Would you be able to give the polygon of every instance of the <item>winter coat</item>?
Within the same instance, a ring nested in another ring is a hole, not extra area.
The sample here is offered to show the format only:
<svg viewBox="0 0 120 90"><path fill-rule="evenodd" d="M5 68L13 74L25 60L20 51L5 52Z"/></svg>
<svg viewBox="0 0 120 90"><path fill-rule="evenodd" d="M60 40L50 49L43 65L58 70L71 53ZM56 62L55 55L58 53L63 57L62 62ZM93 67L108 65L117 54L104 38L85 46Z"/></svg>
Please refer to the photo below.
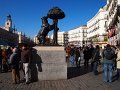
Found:
<svg viewBox="0 0 120 90"><path fill-rule="evenodd" d="M21 55L21 59L22 63L30 63L31 57L30 50L28 49L24 49L23 51L22 49Z"/></svg>
<svg viewBox="0 0 120 90"><path fill-rule="evenodd" d="M112 64L116 63L115 62L115 58L114 56L111 60L106 59L106 58L105 55L106 57L105 53L106 55L105 51L108 50L110 52L111 50L115 57L115 54L114 50L113 50L110 48L105 48L107 49L103 50L102 57L103 55L103 63Z"/></svg>
<svg viewBox="0 0 120 90"><path fill-rule="evenodd" d="M20 58L18 53L13 53L10 57L10 64L12 69L18 69L19 67Z"/></svg>
<svg viewBox="0 0 120 90"><path fill-rule="evenodd" d="M116 62L117 60L117 68L120 69L120 49L118 52Z"/></svg>
<svg viewBox="0 0 120 90"><path fill-rule="evenodd" d="M94 61L98 61L100 57L100 53L99 49L95 49L92 54L92 59L93 63Z"/></svg>
<svg viewBox="0 0 120 90"><path fill-rule="evenodd" d="M7 64L7 54L6 50L3 50L2 53L2 64Z"/></svg>
<svg viewBox="0 0 120 90"><path fill-rule="evenodd" d="M84 56L84 59L90 59L90 51L87 47L86 50L85 48L83 52Z"/></svg>

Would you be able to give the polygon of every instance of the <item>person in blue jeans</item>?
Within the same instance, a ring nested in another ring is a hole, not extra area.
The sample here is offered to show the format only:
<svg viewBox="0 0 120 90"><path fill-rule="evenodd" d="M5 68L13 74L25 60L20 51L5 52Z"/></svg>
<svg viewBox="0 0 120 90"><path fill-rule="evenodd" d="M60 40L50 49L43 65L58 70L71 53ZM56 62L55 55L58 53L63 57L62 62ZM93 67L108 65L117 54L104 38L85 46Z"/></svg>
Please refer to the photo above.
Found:
<svg viewBox="0 0 120 90"><path fill-rule="evenodd" d="M104 81L106 82L110 81L108 82L112 82L113 70L113 64L111 63L104 63Z"/></svg>
<svg viewBox="0 0 120 90"><path fill-rule="evenodd" d="M113 72L113 67L115 60L114 62L115 58L115 52L111 47L109 44L107 44L105 49L104 49L102 53L104 66L104 81L107 82L112 82Z"/></svg>

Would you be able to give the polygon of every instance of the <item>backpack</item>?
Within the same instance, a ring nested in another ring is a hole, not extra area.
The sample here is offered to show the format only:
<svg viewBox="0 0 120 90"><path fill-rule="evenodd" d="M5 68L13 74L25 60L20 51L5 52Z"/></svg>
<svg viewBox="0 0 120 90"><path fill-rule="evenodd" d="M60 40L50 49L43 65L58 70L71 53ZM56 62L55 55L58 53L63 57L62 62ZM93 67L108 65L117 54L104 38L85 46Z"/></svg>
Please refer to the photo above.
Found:
<svg viewBox="0 0 120 90"><path fill-rule="evenodd" d="M104 53L105 58L108 60L110 60L114 59L115 54L114 53L112 50L105 50Z"/></svg>

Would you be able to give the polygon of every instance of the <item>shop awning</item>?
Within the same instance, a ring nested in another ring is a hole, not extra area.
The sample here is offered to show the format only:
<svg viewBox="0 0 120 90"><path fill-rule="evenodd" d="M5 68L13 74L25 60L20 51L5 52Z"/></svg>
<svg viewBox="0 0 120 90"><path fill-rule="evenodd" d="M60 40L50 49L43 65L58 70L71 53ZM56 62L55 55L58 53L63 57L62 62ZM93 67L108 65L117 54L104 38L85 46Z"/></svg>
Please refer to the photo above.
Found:
<svg viewBox="0 0 120 90"><path fill-rule="evenodd" d="M11 46L16 46L18 44L14 42L13 42L0 40L0 45L4 45Z"/></svg>
<svg viewBox="0 0 120 90"><path fill-rule="evenodd" d="M18 44L14 42L8 42L6 43L10 46L16 46Z"/></svg>
<svg viewBox="0 0 120 90"><path fill-rule="evenodd" d="M0 40L0 45L8 45L8 43L6 41Z"/></svg>

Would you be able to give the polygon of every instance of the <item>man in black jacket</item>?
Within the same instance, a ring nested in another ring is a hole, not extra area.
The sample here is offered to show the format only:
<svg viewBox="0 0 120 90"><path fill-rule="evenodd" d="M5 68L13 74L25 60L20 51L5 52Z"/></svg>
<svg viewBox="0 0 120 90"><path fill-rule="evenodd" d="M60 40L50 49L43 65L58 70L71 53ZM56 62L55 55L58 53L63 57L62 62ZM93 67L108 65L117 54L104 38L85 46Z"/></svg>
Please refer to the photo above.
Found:
<svg viewBox="0 0 120 90"><path fill-rule="evenodd" d="M26 84L29 84L30 82L30 75L31 77L30 72L30 66L31 56L30 51L27 47L27 44L23 44L22 47L21 58L21 62L22 60L24 71L25 69L25 74Z"/></svg>

